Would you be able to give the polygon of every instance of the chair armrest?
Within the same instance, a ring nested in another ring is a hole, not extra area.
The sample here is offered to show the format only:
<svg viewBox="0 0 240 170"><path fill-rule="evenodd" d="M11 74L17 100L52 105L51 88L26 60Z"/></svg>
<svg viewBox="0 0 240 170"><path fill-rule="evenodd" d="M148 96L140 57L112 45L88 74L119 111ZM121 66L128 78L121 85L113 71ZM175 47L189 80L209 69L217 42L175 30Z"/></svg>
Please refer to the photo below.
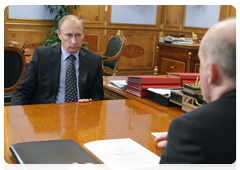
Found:
<svg viewBox="0 0 240 170"><path fill-rule="evenodd" d="M102 61L103 60L106 60L110 57L105 56L101 56Z"/></svg>

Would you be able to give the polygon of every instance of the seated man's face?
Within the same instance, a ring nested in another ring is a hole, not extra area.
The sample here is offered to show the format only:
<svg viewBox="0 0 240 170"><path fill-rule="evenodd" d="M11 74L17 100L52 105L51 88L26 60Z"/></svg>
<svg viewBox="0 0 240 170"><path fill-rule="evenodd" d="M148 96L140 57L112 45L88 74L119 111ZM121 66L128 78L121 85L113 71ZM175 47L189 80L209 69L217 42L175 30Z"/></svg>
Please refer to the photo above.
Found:
<svg viewBox="0 0 240 170"><path fill-rule="evenodd" d="M59 38L61 41L62 46L64 49L66 51L71 54L73 54L77 52L81 48L85 33L83 30L83 28L82 24L80 20L72 19L68 19L63 22L60 32L58 29L58 34Z"/></svg>

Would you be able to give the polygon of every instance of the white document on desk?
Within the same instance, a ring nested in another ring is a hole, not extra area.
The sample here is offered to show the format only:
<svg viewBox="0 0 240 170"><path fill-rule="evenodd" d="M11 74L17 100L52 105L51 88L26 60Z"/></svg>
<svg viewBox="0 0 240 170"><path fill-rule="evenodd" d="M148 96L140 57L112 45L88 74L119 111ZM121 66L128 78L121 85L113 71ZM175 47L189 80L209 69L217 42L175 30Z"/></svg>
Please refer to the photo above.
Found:
<svg viewBox="0 0 240 170"><path fill-rule="evenodd" d="M99 159L105 164L141 164L141 168L143 164L154 165L155 165L159 164L160 158L160 157L155 154L147 149L136 142L129 138L124 138L120 139L116 139L102 140L85 143L84 146L85 147L91 152Z"/></svg>
<svg viewBox="0 0 240 170"><path fill-rule="evenodd" d="M164 96L169 97L171 96L171 90L179 90L183 88L148 88L148 91L150 91Z"/></svg>
<svg viewBox="0 0 240 170"><path fill-rule="evenodd" d="M148 88L148 90L158 94L165 95L169 95L169 97L171 93L171 89L157 88Z"/></svg>
<svg viewBox="0 0 240 170"><path fill-rule="evenodd" d="M123 90L125 89L125 85L127 85L126 81L124 80L113 80L109 82L112 84L109 84L113 87Z"/></svg>
<svg viewBox="0 0 240 170"><path fill-rule="evenodd" d="M151 132L151 135L156 138L160 136L161 135L169 133L167 132Z"/></svg>

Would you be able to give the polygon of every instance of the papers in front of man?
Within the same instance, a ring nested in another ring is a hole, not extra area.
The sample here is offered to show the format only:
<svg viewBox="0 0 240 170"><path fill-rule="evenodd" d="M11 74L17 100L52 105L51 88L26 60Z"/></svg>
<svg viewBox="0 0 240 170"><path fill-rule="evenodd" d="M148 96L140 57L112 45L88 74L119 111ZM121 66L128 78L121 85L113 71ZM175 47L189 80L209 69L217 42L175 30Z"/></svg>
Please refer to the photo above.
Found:
<svg viewBox="0 0 240 170"><path fill-rule="evenodd" d="M147 149L136 142L129 138L124 138L120 139L114 139L102 140L85 143L84 146L86 148L100 160L105 164L139 164L143 165L144 164L151 165L155 165L159 164L160 158L160 157L155 154Z"/></svg>
<svg viewBox="0 0 240 170"><path fill-rule="evenodd" d="M125 90L125 85L127 85L126 81L124 80L114 80L110 81L111 85L119 89L124 90Z"/></svg>
<svg viewBox="0 0 240 170"><path fill-rule="evenodd" d="M181 45L182 44L193 44L194 43L193 38L189 37L188 38L184 37L173 37L169 35L165 38L165 42L173 44Z"/></svg>
<svg viewBox="0 0 240 170"><path fill-rule="evenodd" d="M160 136L161 135L168 133L169 132L151 132L151 135L156 138Z"/></svg>
<svg viewBox="0 0 240 170"><path fill-rule="evenodd" d="M159 88L148 88L148 91L151 91L157 94L159 94L166 97L170 97L171 95L171 90L182 89L181 87L179 88L169 88L165 89Z"/></svg>

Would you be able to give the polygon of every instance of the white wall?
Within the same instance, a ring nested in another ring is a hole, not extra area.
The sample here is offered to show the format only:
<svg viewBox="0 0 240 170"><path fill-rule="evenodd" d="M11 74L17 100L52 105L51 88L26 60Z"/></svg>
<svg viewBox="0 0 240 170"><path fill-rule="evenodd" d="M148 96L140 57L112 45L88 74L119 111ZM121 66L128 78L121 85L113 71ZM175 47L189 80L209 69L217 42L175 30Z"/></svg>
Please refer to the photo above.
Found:
<svg viewBox="0 0 240 170"><path fill-rule="evenodd" d="M13 18L30 19L50 19L54 20L57 13L55 10L54 13L50 14L49 11L47 11L44 5L9 5L8 9L9 13L9 18Z"/></svg>

